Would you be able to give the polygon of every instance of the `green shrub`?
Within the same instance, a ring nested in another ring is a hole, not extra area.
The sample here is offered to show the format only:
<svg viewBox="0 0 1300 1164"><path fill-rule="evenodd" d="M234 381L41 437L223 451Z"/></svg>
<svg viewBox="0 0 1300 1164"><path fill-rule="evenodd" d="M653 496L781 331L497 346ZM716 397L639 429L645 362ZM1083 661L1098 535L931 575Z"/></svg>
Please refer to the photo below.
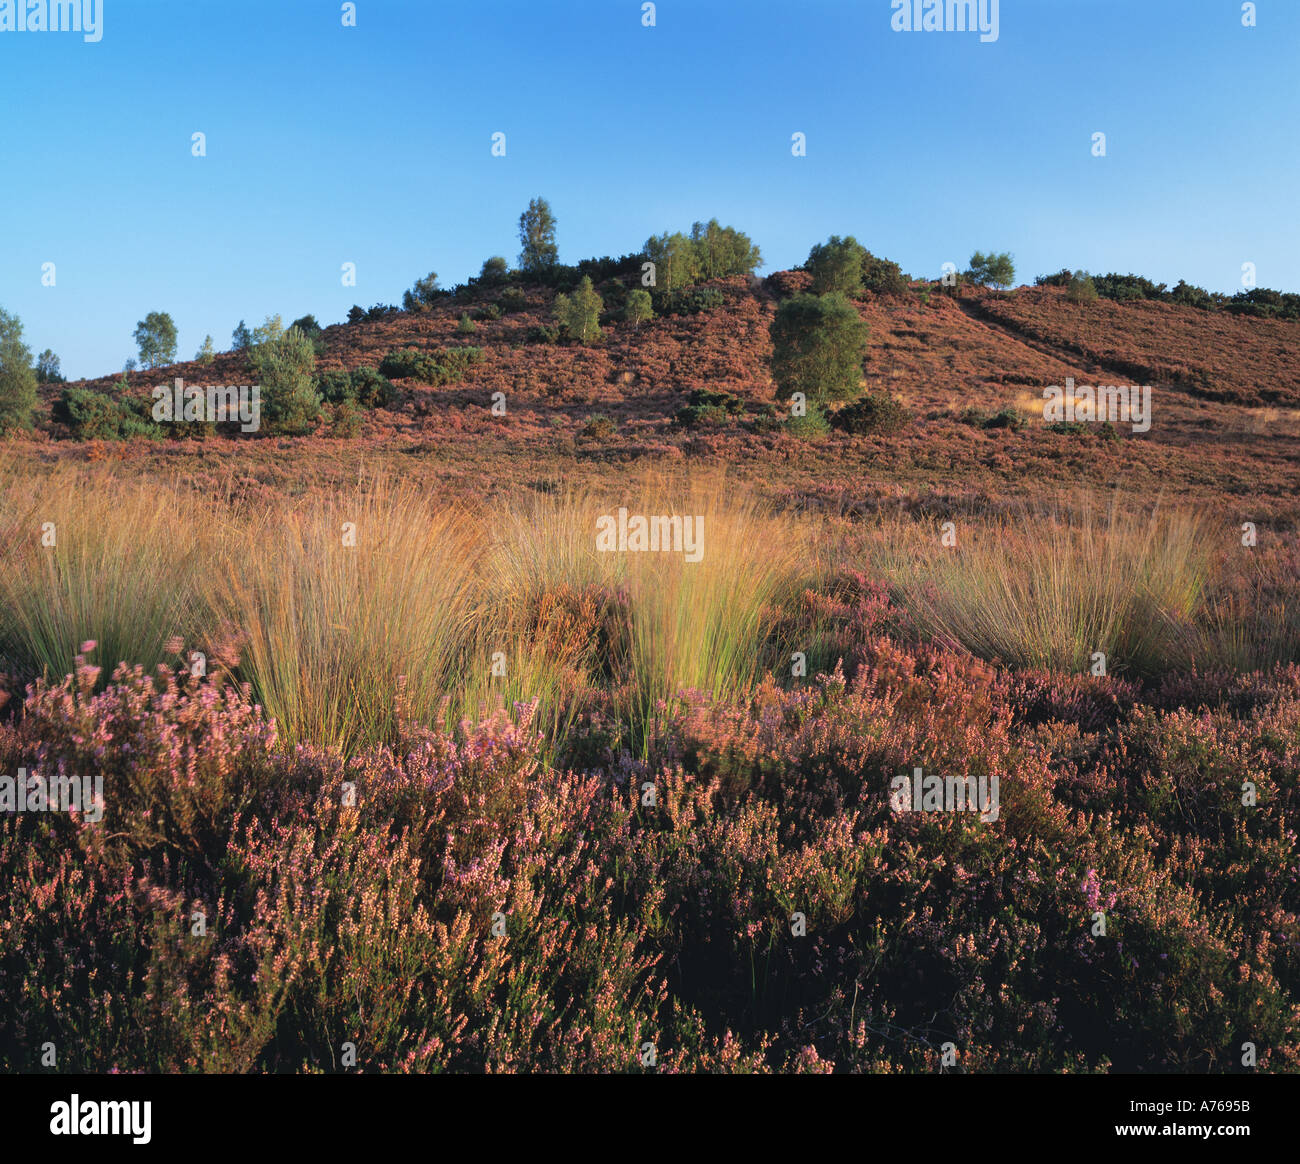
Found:
<svg viewBox="0 0 1300 1164"><path fill-rule="evenodd" d="M261 430L271 435L304 435L312 431L320 414L321 399L315 387L315 349L309 337L295 327L281 335L259 344L252 351L251 360L261 385Z"/></svg>
<svg viewBox="0 0 1300 1164"><path fill-rule="evenodd" d="M352 439L361 434L363 416L363 410L355 400L343 399L332 406L330 436L341 439Z"/></svg>
<svg viewBox="0 0 1300 1164"><path fill-rule="evenodd" d="M510 313L526 310L527 306L527 296L521 289L510 287L503 291L500 298L500 306L503 312Z"/></svg>
<svg viewBox="0 0 1300 1164"><path fill-rule="evenodd" d="M164 435L164 427L152 420L150 400L126 396L115 398L106 393L68 385L52 407L52 416L55 421L66 426L74 440L122 440L136 435L156 439ZM212 425L174 425L178 431L195 430L187 435L203 436ZM124 391L127 386L123 382L116 387Z"/></svg>
<svg viewBox="0 0 1300 1164"><path fill-rule="evenodd" d="M1005 428L1014 431L1020 431L1027 427L1029 422L1027 417L1014 408L1005 408L986 420L983 426L986 429L996 429Z"/></svg>
<svg viewBox="0 0 1300 1164"><path fill-rule="evenodd" d="M493 256L484 261L477 282L486 287L499 286L509 278L509 270L507 260L501 256Z"/></svg>
<svg viewBox="0 0 1300 1164"><path fill-rule="evenodd" d="M431 272L423 278L417 280L413 287L403 294L403 309L409 312L423 313L428 311L447 294L438 288L438 277L436 272Z"/></svg>
<svg viewBox="0 0 1300 1164"><path fill-rule="evenodd" d="M669 291L658 298L658 309L660 314L682 316L717 310L725 304L725 294L716 288L694 286Z"/></svg>
<svg viewBox="0 0 1300 1164"><path fill-rule="evenodd" d="M1162 298L1166 290L1166 284L1153 282L1145 278L1133 274L1121 275L1114 272L1093 277L1094 286L1099 296L1119 301Z"/></svg>
<svg viewBox="0 0 1300 1164"><path fill-rule="evenodd" d="M771 366L780 397L788 398L801 391L809 402L846 399L855 395L859 389L868 331L853 304L839 293L821 295L801 294L781 302L770 329L773 346Z"/></svg>
<svg viewBox="0 0 1300 1164"><path fill-rule="evenodd" d="M476 330L474 322L467 313L462 313L459 320L457 328L458 334L473 334Z"/></svg>
<svg viewBox="0 0 1300 1164"><path fill-rule="evenodd" d="M373 368L359 368L352 370L334 370L320 374L317 379L317 389L324 402L332 405L350 401L365 409L386 408L391 404L396 394L396 389L386 377Z"/></svg>
<svg viewBox="0 0 1300 1164"><path fill-rule="evenodd" d="M448 385L459 382L469 368L483 359L483 350L476 347L463 347L423 353L412 348L388 353L381 362L378 374L391 379L413 379L433 387Z"/></svg>
<svg viewBox="0 0 1300 1164"><path fill-rule="evenodd" d="M542 325L529 328L525 336L526 343L555 344L559 342L560 336L560 328L549 325Z"/></svg>
<svg viewBox="0 0 1300 1164"><path fill-rule="evenodd" d="M502 309L497 303L486 303L475 310L473 317L474 319L482 322L492 322L501 318L502 314Z"/></svg>
<svg viewBox="0 0 1300 1164"><path fill-rule="evenodd" d="M690 394L687 406L678 411L675 418L677 422L685 427L694 427L723 424L746 411L745 402L733 394L694 389Z"/></svg>
<svg viewBox="0 0 1300 1164"><path fill-rule="evenodd" d="M311 313L295 321L290 326L299 330L311 340L315 354L318 358L324 354L325 350L324 330Z"/></svg>
<svg viewBox="0 0 1300 1164"><path fill-rule="evenodd" d="M866 252L862 264L862 285L864 289L879 295L904 295L910 292L910 283L897 264Z"/></svg>
<svg viewBox="0 0 1300 1164"><path fill-rule="evenodd" d="M890 435L903 429L911 421L911 413L901 402L894 398L883 394L871 393L844 407L834 415L832 422L834 427L854 435L876 434L881 435Z"/></svg>
<svg viewBox="0 0 1300 1164"><path fill-rule="evenodd" d="M1068 287L1075 276L1069 268L1064 268L1055 274L1036 276L1034 281L1036 286Z"/></svg>
<svg viewBox="0 0 1300 1164"><path fill-rule="evenodd" d="M790 415L785 422L785 428L791 436L805 440L819 440L829 434L832 426L825 408L819 404L814 404L802 415Z"/></svg>

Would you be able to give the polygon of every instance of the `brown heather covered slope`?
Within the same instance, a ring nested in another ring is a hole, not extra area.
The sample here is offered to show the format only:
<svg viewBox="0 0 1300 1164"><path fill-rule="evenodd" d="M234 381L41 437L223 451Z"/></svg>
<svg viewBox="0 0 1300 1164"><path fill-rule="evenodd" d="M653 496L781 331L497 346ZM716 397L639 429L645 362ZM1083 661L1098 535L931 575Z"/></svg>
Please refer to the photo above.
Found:
<svg viewBox="0 0 1300 1164"><path fill-rule="evenodd" d="M1263 521L1291 529L1300 471L1300 325L1152 303L1074 305L1056 288L1021 288L1013 292L865 298L859 308L871 331L864 386L893 393L915 413L912 426L889 438L840 434L812 442L738 422L706 430L684 430L673 418L695 388L729 392L746 400L754 416L773 399L768 328L779 301L774 289L797 290L808 279L802 272L783 272L767 281L721 280L727 303L714 313L657 319L639 330L610 324L596 347L525 344L528 328L550 321L551 291L530 289L527 310L478 324L472 338L455 333L465 302L326 330L322 368L376 366L390 349L479 345L486 357L459 385L437 389L405 381L394 408L369 414L359 439L237 439L109 445L68 442L45 414L36 437L14 451L43 460L120 458L213 485L233 475L249 487L293 491L354 479L359 466L421 476L444 488L481 495L572 480L605 480L633 467L689 468L719 465L765 494L851 512L891 505L947 512L994 509L1019 497L1118 487L1138 499L1165 497L1211 505L1227 519ZM1144 435L1119 424L1119 440L1047 432L1041 425L1042 389L1072 376L1078 384L1151 384L1154 423ZM189 384L250 383L252 374L243 356L227 353L209 367L192 362L128 378L139 392L180 375ZM977 429L957 419L971 406L989 413L1015 406L1032 418L1021 432ZM618 426L614 436L587 435L586 420L606 415ZM506 393L507 416L490 415L492 393ZM108 391L120 375L86 383Z"/></svg>

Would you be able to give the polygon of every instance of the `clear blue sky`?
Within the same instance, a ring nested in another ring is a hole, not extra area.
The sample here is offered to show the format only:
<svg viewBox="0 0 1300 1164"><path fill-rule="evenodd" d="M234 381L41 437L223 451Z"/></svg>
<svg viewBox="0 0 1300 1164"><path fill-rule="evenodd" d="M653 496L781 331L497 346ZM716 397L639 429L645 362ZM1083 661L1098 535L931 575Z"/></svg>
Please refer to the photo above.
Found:
<svg viewBox="0 0 1300 1164"><path fill-rule="evenodd" d="M1068 265L1238 291L1242 262L1256 262L1260 286L1300 289L1300 81L1300 0L1258 0L1258 28L1242 28L1239 0L1001 0L998 41L982 44L977 33L894 33L890 0L661 0L655 28L642 27L640 0L358 0L358 27L343 28L337 0L104 0L103 40L89 45L77 34L0 32L0 305L22 317L32 350L54 349L69 377L114 373L133 352L132 330L149 310L168 310L179 324L181 358L191 358L208 332L222 351L241 317L251 326L271 312L338 322L352 303L392 302L431 268L447 286L473 274L490 254L517 258L517 216L533 194L552 202L562 261L636 251L649 234L715 216L754 237L770 271L803 262L813 242L847 232L919 276L988 248L1013 252L1021 282ZM507 133L507 157L491 157L491 134ZM1091 156L1093 132L1107 133L1107 158ZM342 263L357 264L357 287L340 285ZM207 134L207 157L191 156L193 132ZM807 157L791 156L793 132L807 134ZM57 286L41 286L42 263L56 263Z"/></svg>

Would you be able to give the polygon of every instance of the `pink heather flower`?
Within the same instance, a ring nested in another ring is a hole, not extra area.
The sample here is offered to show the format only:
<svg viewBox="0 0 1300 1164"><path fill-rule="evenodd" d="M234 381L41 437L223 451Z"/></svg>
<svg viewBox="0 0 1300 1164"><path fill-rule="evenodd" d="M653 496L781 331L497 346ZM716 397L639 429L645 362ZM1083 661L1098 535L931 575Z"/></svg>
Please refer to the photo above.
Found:
<svg viewBox="0 0 1300 1164"><path fill-rule="evenodd" d="M1100 882L1096 869L1090 868L1080 883L1080 887L1084 894L1089 910L1096 912L1100 906Z"/></svg>
<svg viewBox="0 0 1300 1164"><path fill-rule="evenodd" d="M85 640L80 647L80 653L84 655L94 651L97 646L97 640Z"/></svg>

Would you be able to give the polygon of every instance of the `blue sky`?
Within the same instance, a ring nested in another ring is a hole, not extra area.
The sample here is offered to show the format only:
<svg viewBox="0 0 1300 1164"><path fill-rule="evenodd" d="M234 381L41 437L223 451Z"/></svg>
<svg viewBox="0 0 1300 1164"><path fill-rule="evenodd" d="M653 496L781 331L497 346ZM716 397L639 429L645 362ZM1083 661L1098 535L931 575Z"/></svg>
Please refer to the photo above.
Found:
<svg viewBox="0 0 1300 1164"><path fill-rule="evenodd" d="M517 258L517 217L532 195L545 195L557 215L561 260L636 251L648 235L715 216L754 237L770 271L803 262L812 243L847 232L913 274L937 276L945 260L964 266L974 248L1012 251L1021 282L1068 265L1238 291L1243 262L1255 262L1260 286L1300 290L1300 82L1300 1L1257 0L1257 28L1242 28L1240 0L1001 0L996 42L968 33L892 32L889 0L660 0L655 28L643 27L641 0L357 0L357 28L343 28L337 0L103 0L103 40L87 44L77 33L0 33L0 306L22 317L32 350L54 349L70 377L115 373L135 350L131 332L149 310L168 310L177 322L184 359L210 334L221 351L241 317L250 327L272 313L338 322L352 303L391 302L430 268L449 286L473 274L492 253ZM792 133L807 134L807 157L791 156ZM207 157L191 156L192 133L206 133ZM341 286L342 263L356 263L357 287ZM506 133L506 158L491 156L492 133ZM1091 156L1095 131L1107 134L1107 157ZM45 262L56 263L56 286L41 286Z"/></svg>

